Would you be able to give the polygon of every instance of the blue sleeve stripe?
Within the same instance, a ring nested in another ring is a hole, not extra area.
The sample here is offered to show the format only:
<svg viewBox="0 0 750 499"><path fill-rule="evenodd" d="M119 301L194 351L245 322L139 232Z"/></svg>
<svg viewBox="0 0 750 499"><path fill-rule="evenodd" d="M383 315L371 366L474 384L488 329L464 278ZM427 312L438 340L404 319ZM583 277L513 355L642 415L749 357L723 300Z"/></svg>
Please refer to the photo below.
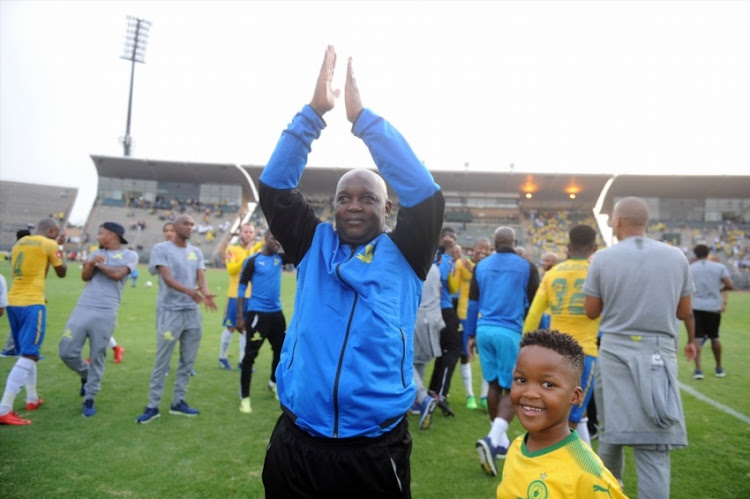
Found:
<svg viewBox="0 0 750 499"><path fill-rule="evenodd" d="M365 142L380 172L384 178L399 196L399 205L406 207L413 207L436 193L440 188L434 181L431 174L417 157L401 134L389 123L384 119L376 115L369 109L364 109L353 127L352 132Z"/></svg>
<svg viewBox="0 0 750 499"><path fill-rule="evenodd" d="M271 157L259 178L262 182L275 189L292 189L297 187L308 158L313 140L319 138L321 132L326 126L325 122L309 105L305 105L283 132Z"/></svg>

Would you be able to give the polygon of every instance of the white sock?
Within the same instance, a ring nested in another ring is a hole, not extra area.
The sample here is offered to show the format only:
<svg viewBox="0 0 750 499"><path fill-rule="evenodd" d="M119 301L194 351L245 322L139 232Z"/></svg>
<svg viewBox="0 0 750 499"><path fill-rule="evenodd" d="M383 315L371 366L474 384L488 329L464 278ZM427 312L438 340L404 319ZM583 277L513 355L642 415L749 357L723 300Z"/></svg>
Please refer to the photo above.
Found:
<svg viewBox="0 0 750 499"><path fill-rule="evenodd" d="M480 397L483 398L487 398L489 389L489 384L483 377L480 392Z"/></svg>
<svg viewBox="0 0 750 499"><path fill-rule="evenodd" d="M219 358L223 359L227 358L228 349L231 342L232 333L226 328L222 333L221 341L220 346L220 353Z"/></svg>
<svg viewBox="0 0 750 499"><path fill-rule="evenodd" d="M36 390L37 378L37 363L32 361L32 364L30 368L25 381L26 395L26 401L34 403L38 402L39 397Z"/></svg>
<svg viewBox="0 0 750 499"><path fill-rule="evenodd" d="M239 331L237 332L240 334L239 341L239 362L240 364L243 360L245 352L246 344L246 334L244 333L239 333Z"/></svg>
<svg viewBox="0 0 750 499"><path fill-rule="evenodd" d="M581 439L587 444L591 447L590 436L589 431L587 426L588 418L583 418L578 424L577 428L575 429Z"/></svg>
<svg viewBox="0 0 750 499"><path fill-rule="evenodd" d="M489 436L493 446L500 446L508 448L510 444L510 441L506 433L510 423L499 417L497 417L493 420L491 429L488 436Z"/></svg>
<svg viewBox="0 0 750 499"><path fill-rule="evenodd" d="M109 341L109 347L112 348L116 347L117 345L117 343L114 337L112 336Z"/></svg>
<svg viewBox="0 0 750 499"><path fill-rule="evenodd" d="M467 364L460 364L460 371L463 382L467 396L474 396L472 384L472 375L471 366L468 362Z"/></svg>
<svg viewBox="0 0 750 499"><path fill-rule="evenodd" d="M15 399L25 382L28 376L30 368L28 364L34 362L30 359L24 357L20 357L15 364L8 375L6 386L0 405L0 415L4 415L12 411Z"/></svg>

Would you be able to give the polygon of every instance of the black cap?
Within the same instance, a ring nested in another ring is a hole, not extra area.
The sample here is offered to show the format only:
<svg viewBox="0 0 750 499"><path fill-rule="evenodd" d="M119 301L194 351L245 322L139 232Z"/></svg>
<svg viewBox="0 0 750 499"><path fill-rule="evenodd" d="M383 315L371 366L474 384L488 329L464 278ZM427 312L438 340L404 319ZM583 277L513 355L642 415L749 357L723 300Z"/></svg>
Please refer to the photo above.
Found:
<svg viewBox="0 0 750 499"><path fill-rule="evenodd" d="M106 222L101 225L101 227L118 235L121 243L124 244L128 244L127 240L123 237L125 232L125 230L123 226L115 222Z"/></svg>

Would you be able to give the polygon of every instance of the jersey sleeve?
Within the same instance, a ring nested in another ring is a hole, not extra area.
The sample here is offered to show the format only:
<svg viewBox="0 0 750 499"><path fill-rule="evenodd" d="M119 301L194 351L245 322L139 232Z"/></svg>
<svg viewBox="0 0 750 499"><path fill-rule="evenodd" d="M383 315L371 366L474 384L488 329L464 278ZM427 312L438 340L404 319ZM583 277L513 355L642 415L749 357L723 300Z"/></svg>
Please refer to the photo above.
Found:
<svg viewBox="0 0 750 499"><path fill-rule="evenodd" d="M548 298L546 291L549 273L546 273L542 279L541 283L537 290L524 323L523 330L524 332L538 329L542 315L549 305Z"/></svg>
<svg viewBox="0 0 750 499"><path fill-rule="evenodd" d="M443 222L444 200L442 192L427 169L417 157L401 134L388 122L368 109L364 109L352 127L353 134L363 140L382 176L398 195L400 207L397 216L396 228L392 232L390 236L419 278L424 280L429 271L438 242L438 235Z"/></svg>
<svg viewBox="0 0 750 499"><path fill-rule="evenodd" d="M599 478L593 474L584 472L579 474L576 493L576 498L587 498L594 499L601 498L628 499L622 490L621 486L611 473L606 468L602 467L603 471Z"/></svg>
<svg viewBox="0 0 750 499"><path fill-rule="evenodd" d="M584 294L592 297L601 299L601 292L599 286L600 267L595 254L591 261L583 288Z"/></svg>
<svg viewBox="0 0 750 499"><path fill-rule="evenodd" d="M281 136L274 151L259 180L259 199L261 208L268 222L271 232L280 243L295 265L299 264L309 248L317 226L320 222L311 206L297 187L308 158L313 140L317 139L326 125L324 120L307 104L293 119Z"/></svg>
<svg viewBox="0 0 750 499"><path fill-rule="evenodd" d="M51 240L45 240L45 246L44 248L48 258L49 264L53 267L58 267L63 265L62 256L62 250L58 246L55 241Z"/></svg>
<svg viewBox="0 0 750 499"><path fill-rule="evenodd" d="M168 265L167 255L164 249L163 242L159 244L155 245L150 253L149 266L149 273L156 275L158 272L158 267L161 266Z"/></svg>
<svg viewBox="0 0 750 499"><path fill-rule="evenodd" d="M225 253L225 263L226 269L229 275L232 276L239 274L242 268L243 264L243 260L239 254L236 246L229 246Z"/></svg>
<svg viewBox="0 0 750 499"><path fill-rule="evenodd" d="M242 265L242 269L239 280L237 294L238 297L245 297L248 286L252 279L254 272L255 262L257 255L257 253L254 255L246 258Z"/></svg>

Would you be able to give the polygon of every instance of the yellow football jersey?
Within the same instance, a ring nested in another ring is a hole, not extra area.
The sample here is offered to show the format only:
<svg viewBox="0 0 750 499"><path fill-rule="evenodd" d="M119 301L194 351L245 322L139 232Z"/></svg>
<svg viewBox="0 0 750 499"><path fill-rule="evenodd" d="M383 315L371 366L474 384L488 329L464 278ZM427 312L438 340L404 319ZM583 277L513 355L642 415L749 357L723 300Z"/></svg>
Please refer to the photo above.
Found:
<svg viewBox="0 0 750 499"><path fill-rule="evenodd" d="M63 264L62 255L56 242L42 235L23 236L13 247L11 256L12 278L12 285L8 295L8 306L19 306L40 305L45 303L45 280L49 264L56 268Z"/></svg>
<svg viewBox="0 0 750 499"><path fill-rule="evenodd" d="M551 319L550 328L569 334L580 343L586 355L591 356L599 356L596 344L600 319L591 320L585 315L583 285L585 281L589 266L589 262L584 259L568 259L546 272L534 298L524 324L524 331L529 331L537 329L542 315L548 307Z"/></svg>
<svg viewBox="0 0 750 499"><path fill-rule="evenodd" d="M262 249L263 245L263 241L258 241L247 251L242 245L238 244L228 246L225 255L225 263L227 271L229 275L229 280L227 296L231 298L236 298L242 266L246 258L256 253ZM251 291L251 284L248 285L245 297L250 297Z"/></svg>
<svg viewBox="0 0 750 499"><path fill-rule="evenodd" d="M596 454L574 431L564 440L550 447L533 452L529 452L525 444L526 435L518 436L510 446L502 469L502 480L496 491L496 499L550 499L554 498L593 499L626 498L618 482Z"/></svg>

